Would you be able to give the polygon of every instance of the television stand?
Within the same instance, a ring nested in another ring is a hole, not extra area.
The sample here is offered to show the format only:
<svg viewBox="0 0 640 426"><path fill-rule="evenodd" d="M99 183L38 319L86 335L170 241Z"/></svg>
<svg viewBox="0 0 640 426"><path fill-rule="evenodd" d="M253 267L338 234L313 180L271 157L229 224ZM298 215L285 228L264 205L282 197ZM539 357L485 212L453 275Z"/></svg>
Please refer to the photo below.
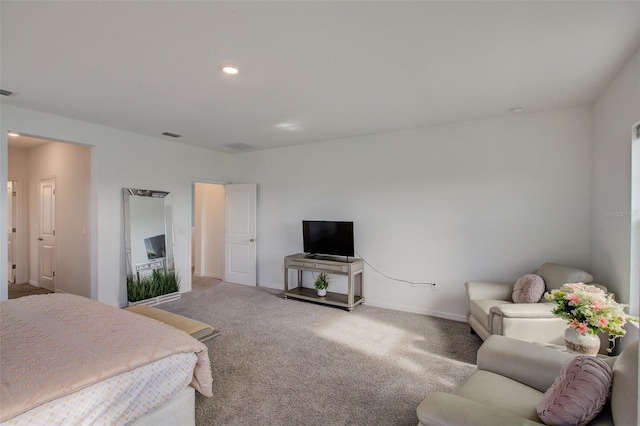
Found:
<svg viewBox="0 0 640 426"><path fill-rule="evenodd" d="M284 257L284 298L292 298L346 308L351 313L356 305L364 303L364 284L363 280L364 262L360 259L350 258L346 261L318 256L310 259L304 252ZM346 275L348 279L348 290L347 294L328 292L325 297L319 297L314 289L302 287L302 279L303 271L307 271L340 275ZM289 289L289 269L294 269L298 271L298 280L297 287ZM358 288L356 293L356 283Z"/></svg>

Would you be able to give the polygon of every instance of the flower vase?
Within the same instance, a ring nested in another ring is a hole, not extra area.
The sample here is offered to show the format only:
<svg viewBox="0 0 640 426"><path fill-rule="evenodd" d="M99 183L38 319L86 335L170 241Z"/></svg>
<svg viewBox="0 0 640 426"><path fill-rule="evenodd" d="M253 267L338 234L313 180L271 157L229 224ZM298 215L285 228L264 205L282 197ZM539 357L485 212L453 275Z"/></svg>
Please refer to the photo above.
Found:
<svg viewBox="0 0 640 426"><path fill-rule="evenodd" d="M320 297L325 297L327 293L327 289L318 289L317 291L317 295Z"/></svg>
<svg viewBox="0 0 640 426"><path fill-rule="evenodd" d="M569 353L571 353L596 356L599 351L601 343L599 336L591 334L582 335L573 328L570 327L565 330L564 335L565 345Z"/></svg>

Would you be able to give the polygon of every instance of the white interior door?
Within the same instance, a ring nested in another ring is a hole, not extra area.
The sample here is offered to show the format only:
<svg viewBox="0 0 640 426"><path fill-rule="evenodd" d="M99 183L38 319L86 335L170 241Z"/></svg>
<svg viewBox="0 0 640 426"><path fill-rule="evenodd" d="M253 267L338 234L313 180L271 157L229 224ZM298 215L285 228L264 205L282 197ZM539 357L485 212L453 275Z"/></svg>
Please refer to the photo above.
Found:
<svg viewBox="0 0 640 426"><path fill-rule="evenodd" d="M15 284L16 276L16 201L15 182L11 181L7 181L7 193L8 215L7 221L8 225L7 236L8 234L8 282Z"/></svg>
<svg viewBox="0 0 640 426"><path fill-rule="evenodd" d="M40 201L39 205L40 211L40 235L38 239L40 243L40 271L39 286L55 291L55 193L55 178L49 178L40 180Z"/></svg>
<svg viewBox="0 0 640 426"><path fill-rule="evenodd" d="M234 184L225 186L225 268L224 281L247 285L257 285L256 270L256 246L257 184Z"/></svg>

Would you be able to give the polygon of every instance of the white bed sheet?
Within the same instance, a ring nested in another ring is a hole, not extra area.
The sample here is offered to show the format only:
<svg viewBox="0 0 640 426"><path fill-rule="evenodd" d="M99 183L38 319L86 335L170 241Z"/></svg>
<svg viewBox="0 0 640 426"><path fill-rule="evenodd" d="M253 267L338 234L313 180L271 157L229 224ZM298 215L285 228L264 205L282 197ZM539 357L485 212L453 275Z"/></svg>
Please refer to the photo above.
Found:
<svg viewBox="0 0 640 426"><path fill-rule="evenodd" d="M41 405L2 423L3 425L127 425L163 404L190 384L193 378L193 370L198 357L193 353L178 353L125 373L110 378L66 396Z"/></svg>

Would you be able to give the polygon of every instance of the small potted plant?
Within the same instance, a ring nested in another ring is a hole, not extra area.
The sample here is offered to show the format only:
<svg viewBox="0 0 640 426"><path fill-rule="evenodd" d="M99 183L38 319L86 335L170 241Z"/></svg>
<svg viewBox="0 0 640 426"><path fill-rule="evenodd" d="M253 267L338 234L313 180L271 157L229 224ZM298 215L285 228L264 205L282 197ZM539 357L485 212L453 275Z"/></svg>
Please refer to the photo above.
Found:
<svg viewBox="0 0 640 426"><path fill-rule="evenodd" d="M314 287L317 291L318 297L322 297L326 296L327 290L329 286L330 282L330 280L327 274L325 273L320 273L316 279L314 283Z"/></svg>

